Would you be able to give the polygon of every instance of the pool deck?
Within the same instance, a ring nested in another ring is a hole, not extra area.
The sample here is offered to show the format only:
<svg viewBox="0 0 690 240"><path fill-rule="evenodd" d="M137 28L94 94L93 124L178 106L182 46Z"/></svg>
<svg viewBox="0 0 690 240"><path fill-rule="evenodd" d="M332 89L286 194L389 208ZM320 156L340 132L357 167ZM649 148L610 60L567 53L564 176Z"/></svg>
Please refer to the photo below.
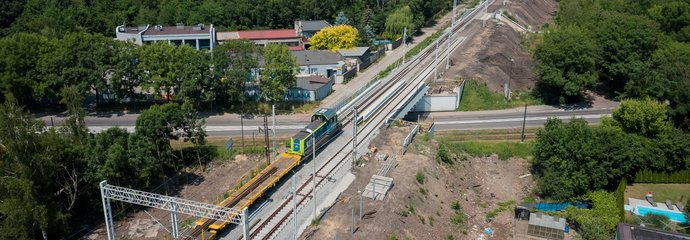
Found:
<svg viewBox="0 0 690 240"><path fill-rule="evenodd" d="M674 204L670 210L665 203L657 202L657 207L652 206L650 203L645 200L633 198L628 198L628 205L632 208L632 212L636 213L634 214L640 214L637 212L638 206L642 206L648 208L667 211L671 211L675 212L682 213Z"/></svg>
<svg viewBox="0 0 690 240"><path fill-rule="evenodd" d="M671 211L682 212L674 205L671 206L673 207L669 209L665 203L659 202L655 202L657 203L657 207L652 206L650 203L645 200L633 198L629 198L628 201L629 205L634 207L638 206L642 206L661 210Z"/></svg>

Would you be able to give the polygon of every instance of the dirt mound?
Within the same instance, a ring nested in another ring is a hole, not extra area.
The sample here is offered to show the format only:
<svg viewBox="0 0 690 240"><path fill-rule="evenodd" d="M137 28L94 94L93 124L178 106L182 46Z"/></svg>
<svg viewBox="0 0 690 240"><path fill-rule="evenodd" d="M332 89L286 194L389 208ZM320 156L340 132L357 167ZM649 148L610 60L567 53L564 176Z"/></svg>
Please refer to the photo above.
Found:
<svg viewBox="0 0 690 240"><path fill-rule="evenodd" d="M534 74L532 73L533 61L529 53L525 51L521 45L522 37L521 35L502 23L488 22L486 27L481 29L479 33L474 35L464 46L457 49L453 54L451 60L455 65L445 73L444 78L459 79L475 78L486 82L490 90L497 92L502 92L504 84L508 84L514 90L526 90L531 88L534 83Z"/></svg>
<svg viewBox="0 0 690 240"><path fill-rule="evenodd" d="M553 0L512 0L503 8L518 20L518 22L527 24L534 28L538 28L547 23L552 23L558 7L557 1Z"/></svg>
<svg viewBox="0 0 690 240"><path fill-rule="evenodd" d="M531 178L518 178L528 172L528 163L525 159L513 158L505 161L499 160L497 156L479 158L451 155L455 161L454 165L441 164L434 158L438 143L419 135L406 154L397 156L398 165L388 173L394 180L394 185L383 201L373 201L368 198L363 198L363 220L359 221L359 212L360 190L368 183L370 179L382 166L383 162L371 159L366 165L353 171L358 176L351 186L340 196L338 201L325 215L318 226L308 228L301 237L304 239L389 239L393 234L399 239L446 239L448 235L453 235L455 239L510 239L512 231L512 207L526 195L533 184ZM399 133L406 131L406 128L391 128L382 131L372 143L372 147L384 149L401 141ZM350 233L352 209L355 209L355 234ZM482 232L486 228L492 228L494 235L487 235ZM501 205L506 206L500 212ZM494 216L488 221L487 216ZM455 201L459 206L453 206Z"/></svg>

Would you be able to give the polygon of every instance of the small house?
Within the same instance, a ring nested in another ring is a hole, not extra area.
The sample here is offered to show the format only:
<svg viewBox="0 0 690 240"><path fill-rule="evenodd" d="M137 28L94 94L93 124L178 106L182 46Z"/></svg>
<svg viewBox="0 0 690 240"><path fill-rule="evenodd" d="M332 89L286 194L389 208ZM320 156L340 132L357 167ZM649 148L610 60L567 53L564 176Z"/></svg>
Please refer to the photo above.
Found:
<svg viewBox="0 0 690 240"><path fill-rule="evenodd" d="M332 89L334 83L333 79L326 78L322 76L311 74L301 74L296 76L297 78L296 86L288 91L286 98L291 101L318 101L323 99L329 95Z"/></svg>

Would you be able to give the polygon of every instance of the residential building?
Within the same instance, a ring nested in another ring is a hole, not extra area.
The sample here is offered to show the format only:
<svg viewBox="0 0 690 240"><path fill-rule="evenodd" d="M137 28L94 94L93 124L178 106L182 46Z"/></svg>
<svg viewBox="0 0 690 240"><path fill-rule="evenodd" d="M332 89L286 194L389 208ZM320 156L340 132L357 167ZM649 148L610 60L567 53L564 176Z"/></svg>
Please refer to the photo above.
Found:
<svg viewBox="0 0 690 240"><path fill-rule="evenodd" d="M331 24L324 20L309 20L305 21L299 20L295 22L295 28L297 31L297 35L301 36L308 38L312 38L311 37L322 29L331 26Z"/></svg>
<svg viewBox="0 0 690 240"><path fill-rule="evenodd" d="M295 21L294 27L297 33L297 35L303 38L303 42L305 49L309 49L311 45L309 39L323 28L332 26L327 21L323 20L317 20L301 21L297 20L299 21Z"/></svg>
<svg viewBox="0 0 690 240"><path fill-rule="evenodd" d="M301 74L314 74L329 78L336 76L342 76L347 69L344 59L340 54L328 51L316 50L305 50L301 51L292 51L293 57L294 55L299 66Z"/></svg>
<svg viewBox="0 0 690 240"><path fill-rule="evenodd" d="M312 74L301 74L296 76L297 78L296 86L290 89L286 95L287 99L291 101L318 101L323 99L331 93L334 82L334 79Z"/></svg>
<svg viewBox="0 0 690 240"><path fill-rule="evenodd" d="M298 36L294 29L276 29L272 30L250 30L240 31L218 32L217 35L218 44L228 40L241 39L247 39L252 41L261 46L265 46L269 44L276 43L287 45L289 49L294 51L299 50L304 50L302 41L302 37Z"/></svg>
<svg viewBox="0 0 690 240"><path fill-rule="evenodd" d="M212 24L208 26L204 24L200 24L193 26L186 26L183 24L179 23L175 26L150 25L134 27L128 27L124 25L118 26L116 29L116 40L130 41L136 44L141 45L162 41L178 45L186 44L198 50L201 49L205 49L212 50L216 42L216 34L215 29Z"/></svg>
<svg viewBox="0 0 690 240"><path fill-rule="evenodd" d="M356 48L348 49L341 49L337 50L339 54L343 56L346 60L357 61L353 64L368 63L370 62L370 54L369 47L354 47Z"/></svg>
<svg viewBox="0 0 690 240"><path fill-rule="evenodd" d="M665 231L657 229L649 228L635 225L624 223L619 223L616 230L616 240L690 240L690 235L674 232Z"/></svg>

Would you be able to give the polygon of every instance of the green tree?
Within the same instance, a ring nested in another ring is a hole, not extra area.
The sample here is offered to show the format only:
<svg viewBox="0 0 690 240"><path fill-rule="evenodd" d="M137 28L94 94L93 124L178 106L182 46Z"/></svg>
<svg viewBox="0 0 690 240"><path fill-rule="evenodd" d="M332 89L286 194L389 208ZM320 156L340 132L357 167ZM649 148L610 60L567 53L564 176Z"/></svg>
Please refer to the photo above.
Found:
<svg viewBox="0 0 690 240"><path fill-rule="evenodd" d="M613 235L613 231L620 220L619 218L615 195L604 191L595 191L587 194L585 198L591 201L593 206L592 209L581 209L570 206L565 209L565 215L567 219L580 223L580 232L583 238L588 240L611 239Z"/></svg>
<svg viewBox="0 0 690 240"><path fill-rule="evenodd" d="M580 196L590 191L605 188L615 188L622 177L629 177L641 166L644 160L652 157L649 150L646 146L646 139L632 134L627 134L615 129L607 128L592 128L588 126L586 121L582 119L573 119L567 124L558 119L549 119L542 130L538 131L535 147L535 157L532 167L532 171L535 176L537 184L537 191L544 196L556 200L564 200L576 196Z"/></svg>
<svg viewBox="0 0 690 240"><path fill-rule="evenodd" d="M114 46L115 48L115 53L112 61L114 64L111 78L110 79L109 89L112 90L118 101L135 100L139 98L139 94L134 90L142 84L142 68L139 67L139 56L141 48L133 43L126 41L117 41Z"/></svg>
<svg viewBox="0 0 690 240"><path fill-rule="evenodd" d="M403 35L404 28L407 28L408 34L412 32L417 26L415 22L415 16L409 6L404 6L397 9L393 12L387 16L385 23L385 29L384 38L388 38L395 39Z"/></svg>
<svg viewBox="0 0 690 240"><path fill-rule="evenodd" d="M253 81L253 72L258 68L259 58L261 53L261 49L257 47L254 43L248 40L229 40L213 49L213 54L214 64L216 68L217 75L219 76L223 93L231 102L243 104L246 100L246 91L247 83Z"/></svg>
<svg viewBox="0 0 690 240"><path fill-rule="evenodd" d="M179 84L179 100L188 101L198 106L202 103L208 103L216 100L219 86L218 78L216 76L212 68L212 62L211 55L205 52L199 51L189 48L182 48L183 50L177 54L178 56L186 67L183 73L182 81Z"/></svg>
<svg viewBox="0 0 690 240"><path fill-rule="evenodd" d="M41 92L36 90L41 84L40 72L37 70L39 60L43 55L52 50L52 46L47 38L37 34L27 33L19 33L0 39L0 77L0 90L6 99L15 99L20 104L27 104L36 101L35 96Z"/></svg>
<svg viewBox="0 0 690 240"><path fill-rule="evenodd" d="M661 30L667 33L673 34L679 31L690 24L690 4L686 1L664 1L656 4L650 8L649 7L648 13L649 17L659 23Z"/></svg>
<svg viewBox="0 0 690 240"><path fill-rule="evenodd" d="M667 99L670 104L670 115L678 126L690 131L690 92L686 91L690 86L690 44L673 42L657 50L653 55L653 64L655 71L652 80L648 81L650 88L654 91L660 92L661 96L649 94L650 96L654 96L660 99Z"/></svg>
<svg viewBox="0 0 690 240"><path fill-rule="evenodd" d="M75 141L80 144L85 144L88 136L88 130L84 120L86 113L82 107L83 99L83 95L76 86L67 86L62 89L60 94L62 98L60 103L66 106L69 116L65 121L65 126L64 128L69 135L73 136Z"/></svg>
<svg viewBox="0 0 690 240"><path fill-rule="evenodd" d="M638 79L648 74L652 55L659 45L661 40L661 35L657 24L651 20L643 16L630 15L621 13L609 12L594 30L594 38L599 43L601 52L598 67L600 70L600 76L608 85L612 92L621 92L629 81Z"/></svg>
<svg viewBox="0 0 690 240"><path fill-rule="evenodd" d="M40 75L45 86L40 86L46 88L49 97L55 97L63 87L71 85L78 87L83 94L91 94L92 90L96 95L96 103L99 103L100 94L106 87L106 75L112 68L110 61L114 53L113 48L114 41L98 34L91 34L84 32L67 33L62 39L53 39L55 42L55 50L47 54L43 54L39 63Z"/></svg>
<svg viewBox="0 0 690 240"><path fill-rule="evenodd" d="M158 96L165 94L168 99L172 99L173 94L179 93L181 85L185 78L192 70L190 70L193 66L188 65L190 58L194 60L193 55L198 54L197 51L186 45L178 46L172 45L166 42L159 42L148 45L144 45L141 49L139 57L140 63L137 65L142 69L138 71L143 72L144 81L142 85L143 89L151 90Z"/></svg>
<svg viewBox="0 0 690 240"><path fill-rule="evenodd" d="M608 124L618 127L627 133L631 133L650 138L658 138L669 133L673 130L673 126L666 115L668 110L667 106L662 103L648 98L646 98L641 100L633 99L624 100L612 113L612 119L615 121L607 123Z"/></svg>
<svg viewBox="0 0 690 240"><path fill-rule="evenodd" d="M582 28L567 26L566 27L544 34L544 41L535 48L534 56L538 63L536 69L538 77L537 84L539 91L546 99L553 100L563 103L569 100L574 100L581 96L584 90L592 89L597 82L598 76L596 70L596 59L597 47L593 40Z"/></svg>
<svg viewBox="0 0 690 240"><path fill-rule="evenodd" d="M68 215L64 211L63 202L61 198L62 194L56 191L59 185L58 178L58 173L64 169L59 160L67 146L60 140L55 131L45 129L43 122L33 118L11 101L7 101L0 108L0 215L2 219L0 223L0 239L35 239L61 233L65 228Z"/></svg>
<svg viewBox="0 0 690 240"><path fill-rule="evenodd" d="M288 50L287 46L280 44L269 44L264 51L264 56L265 62L264 69L262 73L262 78L260 82L261 93L264 100L275 103L283 100L289 88L294 87L296 83L296 79L295 74L297 71L298 66L295 58Z"/></svg>
<svg viewBox="0 0 690 240"><path fill-rule="evenodd" d="M351 23L349 19L342 10L338 13L338 15L335 20L335 25L350 25Z"/></svg>

